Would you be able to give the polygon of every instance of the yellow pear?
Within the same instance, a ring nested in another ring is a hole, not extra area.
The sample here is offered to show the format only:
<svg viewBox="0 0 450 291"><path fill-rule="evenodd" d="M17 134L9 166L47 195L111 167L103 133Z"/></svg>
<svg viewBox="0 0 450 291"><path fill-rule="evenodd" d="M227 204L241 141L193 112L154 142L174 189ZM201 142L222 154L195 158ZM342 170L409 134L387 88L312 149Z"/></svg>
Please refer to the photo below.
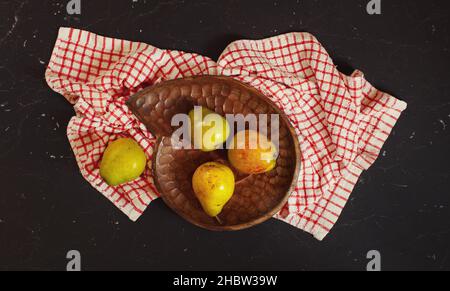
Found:
<svg viewBox="0 0 450 291"><path fill-rule="evenodd" d="M103 155L100 165L100 176L111 186L115 186L129 182L130 182L136 179L142 174L146 167L147 159L143 150L135 140L128 138L121 138L109 143Z"/></svg>
<svg viewBox="0 0 450 291"><path fill-rule="evenodd" d="M191 124L191 140L195 148L207 152L216 150L221 145L228 139L231 130L228 121L223 117L205 107L198 106L189 112L189 116Z"/></svg>
<svg viewBox="0 0 450 291"><path fill-rule="evenodd" d="M193 190L195 194L207 215L215 217L222 212L223 208L233 195L235 186L235 180L234 175L230 168L222 164L215 162L211 162L201 165L195 172L192 179Z"/></svg>

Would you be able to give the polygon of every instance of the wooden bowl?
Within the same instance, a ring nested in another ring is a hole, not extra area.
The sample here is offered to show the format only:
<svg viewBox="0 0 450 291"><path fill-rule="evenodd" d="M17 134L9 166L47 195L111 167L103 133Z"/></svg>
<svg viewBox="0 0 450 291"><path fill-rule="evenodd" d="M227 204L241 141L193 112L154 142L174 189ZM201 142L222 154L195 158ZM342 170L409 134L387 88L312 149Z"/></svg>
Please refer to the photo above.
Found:
<svg viewBox="0 0 450 291"><path fill-rule="evenodd" d="M261 223L270 218L281 209L296 186L300 169L300 151L297 136L286 115L267 97L255 89L229 77L217 76L202 76L168 81L144 89L130 98L127 104L132 111L158 139L153 158L152 170L156 186L166 204L177 213L190 222L203 228L216 231L245 229ZM204 106L221 115L230 114L279 114L280 118L279 139L279 155L276 168L268 173L248 176L240 174L234 170L236 177L235 193L216 220L206 215L193 192L191 181L196 168L205 162L218 161L228 164L225 149L207 153L197 150L175 149L171 143L171 135L175 129L171 125L172 116L179 113L188 113L195 105Z"/></svg>

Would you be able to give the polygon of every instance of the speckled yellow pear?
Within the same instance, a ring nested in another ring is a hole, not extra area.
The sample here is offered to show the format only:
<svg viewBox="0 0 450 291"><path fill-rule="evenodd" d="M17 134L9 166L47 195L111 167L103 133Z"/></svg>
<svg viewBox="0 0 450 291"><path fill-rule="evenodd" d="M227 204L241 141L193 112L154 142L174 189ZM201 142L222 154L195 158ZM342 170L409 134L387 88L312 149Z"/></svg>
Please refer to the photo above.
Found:
<svg viewBox="0 0 450 291"><path fill-rule="evenodd" d="M232 197L235 187L235 179L234 174L228 166L215 162L210 162L202 165L195 171L192 180L193 189L195 194L207 215L215 217L221 213L225 205Z"/></svg>

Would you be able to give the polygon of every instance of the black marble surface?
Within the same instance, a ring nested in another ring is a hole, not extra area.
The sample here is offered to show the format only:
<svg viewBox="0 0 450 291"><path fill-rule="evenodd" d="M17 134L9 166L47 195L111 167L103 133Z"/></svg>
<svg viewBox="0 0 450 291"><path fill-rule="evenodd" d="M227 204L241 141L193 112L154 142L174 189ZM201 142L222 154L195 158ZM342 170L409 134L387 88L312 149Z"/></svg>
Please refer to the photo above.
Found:
<svg viewBox="0 0 450 291"><path fill-rule="evenodd" d="M371 16L366 13L366 0L329 1L325 0L276 1L210 0L195 1L171 0L160 1L142 0L90 1L82 0L82 14L76 17L67 15L65 7L68 1L1 0L0 8L0 270L64 270L67 262L65 258L67 251L74 249L82 253L83 269L170 270L365 270L367 262L366 255L369 250L380 250L384 270L450 270L450 184L449 169L450 95L449 9L448 0L418 1L382 0L382 14ZM318 242L309 235L284 223L273 220L251 229L233 233L213 233L194 227L175 215L160 200L153 203L137 223L131 222L81 177L65 134L66 125L74 112L64 98L50 90L44 80L44 73L58 30L62 26L71 26L114 37L146 42L162 48L177 49L201 53L216 59L229 42L242 38L261 38L291 31L307 31L314 34L325 46L343 72L361 69L374 85L408 102L409 107L400 120L385 147L382 156L370 170L364 173L336 227L323 242Z"/></svg>

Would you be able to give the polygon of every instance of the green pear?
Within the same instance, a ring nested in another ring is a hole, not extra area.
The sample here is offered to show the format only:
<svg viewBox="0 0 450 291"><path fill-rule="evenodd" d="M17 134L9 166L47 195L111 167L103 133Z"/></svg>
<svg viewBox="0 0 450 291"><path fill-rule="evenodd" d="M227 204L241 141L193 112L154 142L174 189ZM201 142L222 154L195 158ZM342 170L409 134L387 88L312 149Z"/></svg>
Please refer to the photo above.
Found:
<svg viewBox="0 0 450 291"><path fill-rule="evenodd" d="M100 165L100 174L109 186L116 186L133 181L139 177L144 171L146 166L147 160L145 153L135 140L128 138L121 138L110 143L107 147L103 155Z"/></svg>

